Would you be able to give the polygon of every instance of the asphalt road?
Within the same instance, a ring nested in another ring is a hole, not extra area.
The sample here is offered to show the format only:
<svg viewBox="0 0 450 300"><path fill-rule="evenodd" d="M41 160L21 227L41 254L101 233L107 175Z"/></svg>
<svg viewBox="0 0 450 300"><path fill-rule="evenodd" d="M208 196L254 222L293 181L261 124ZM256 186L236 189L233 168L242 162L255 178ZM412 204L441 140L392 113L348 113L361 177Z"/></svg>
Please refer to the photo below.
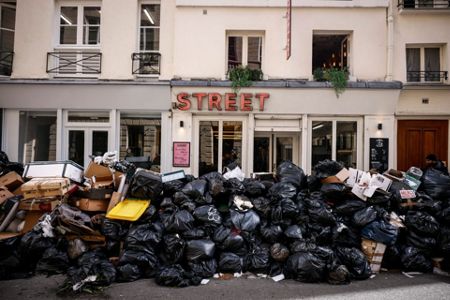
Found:
<svg viewBox="0 0 450 300"><path fill-rule="evenodd" d="M389 272L391 273L381 273L374 278L363 281L353 281L350 285L336 286L325 284L307 284L289 280L285 280L276 283L270 279L264 279L258 278L254 279L244 278L225 280L213 279L207 285L183 288L174 288L160 287L151 279L144 279L129 283L116 283L107 288L101 293L93 295L87 294L82 294L68 297L79 299L179 299L187 300L192 299L324 299L374 299L379 300L390 299L401 300L406 299L410 300L417 299L450 299L450 278L431 274L414 275L414 278L409 278L402 274ZM64 281L64 276L55 276L48 278L40 275L29 279L6 281L0 281L0 299L52 299L59 298L56 294L59 286Z"/></svg>

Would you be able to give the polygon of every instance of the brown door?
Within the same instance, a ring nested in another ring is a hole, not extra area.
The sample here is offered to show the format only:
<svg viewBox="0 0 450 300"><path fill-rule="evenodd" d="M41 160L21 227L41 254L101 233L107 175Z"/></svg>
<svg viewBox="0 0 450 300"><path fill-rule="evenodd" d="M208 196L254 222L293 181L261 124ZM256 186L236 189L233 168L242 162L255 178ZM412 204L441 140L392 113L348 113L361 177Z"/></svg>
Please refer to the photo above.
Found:
<svg viewBox="0 0 450 300"><path fill-rule="evenodd" d="M448 120L402 120L398 122L398 126L397 167L400 170L406 171L409 167L414 166L424 168L425 166L425 157L429 154L433 153L437 155L439 159L447 163L448 143Z"/></svg>

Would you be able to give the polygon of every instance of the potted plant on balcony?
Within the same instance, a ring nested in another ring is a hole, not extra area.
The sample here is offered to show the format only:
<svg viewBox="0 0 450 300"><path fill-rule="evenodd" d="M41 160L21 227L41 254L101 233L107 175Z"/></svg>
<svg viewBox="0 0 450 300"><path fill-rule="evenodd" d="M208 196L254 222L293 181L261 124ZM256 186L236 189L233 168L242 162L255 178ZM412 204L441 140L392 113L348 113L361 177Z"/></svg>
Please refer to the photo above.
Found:
<svg viewBox="0 0 450 300"><path fill-rule="evenodd" d="M253 81L258 81L262 80L263 76L263 72L259 69L251 69L247 66L243 67L244 66L238 66L230 69L228 73L228 77L231 82L233 91L236 93L243 87L247 87L251 85Z"/></svg>
<svg viewBox="0 0 450 300"><path fill-rule="evenodd" d="M328 69L320 68L316 68L313 73L314 80L321 82L322 81L326 81L330 82L334 89L336 94L337 98L345 91L347 85L348 77L348 72L347 68L326 68Z"/></svg>

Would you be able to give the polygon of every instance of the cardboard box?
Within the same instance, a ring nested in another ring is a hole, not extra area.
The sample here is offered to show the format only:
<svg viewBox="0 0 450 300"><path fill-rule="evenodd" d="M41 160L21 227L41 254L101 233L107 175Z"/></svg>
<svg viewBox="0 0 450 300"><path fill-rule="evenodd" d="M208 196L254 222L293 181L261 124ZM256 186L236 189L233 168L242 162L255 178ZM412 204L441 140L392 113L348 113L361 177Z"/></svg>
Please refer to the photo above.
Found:
<svg viewBox="0 0 450 300"><path fill-rule="evenodd" d="M21 176L15 172L13 171L10 172L0 177L0 186L5 186L9 191L14 190L23 184L24 182Z"/></svg>
<svg viewBox="0 0 450 300"><path fill-rule="evenodd" d="M46 212L50 212L54 210L61 202L60 200L40 200L31 199L27 200L24 200L20 201L19 206L19 210L36 211Z"/></svg>
<svg viewBox="0 0 450 300"><path fill-rule="evenodd" d="M41 217L44 213L45 212L37 211L28 211L26 216L25 219L25 223L23 228L20 232L16 233L10 232L0 232L0 240L6 239L24 234L28 232L33 229L33 228L38 222Z"/></svg>
<svg viewBox="0 0 450 300"><path fill-rule="evenodd" d="M326 178L321 181L323 183L343 183L350 177L350 173L348 169L344 168L343 169L333 176L330 176Z"/></svg>
<svg viewBox="0 0 450 300"><path fill-rule="evenodd" d="M82 183L84 179L83 174L83 169L84 168L72 161L68 160L69 161L57 161L35 162L30 163L26 165L24 169L23 177L29 179L38 177L39 178L49 178L60 177L67 178L78 183Z"/></svg>
<svg viewBox="0 0 450 300"><path fill-rule="evenodd" d="M108 212L118 204L121 200L122 194L118 192L114 192L109 202L108 209L107 207L107 212Z"/></svg>
<svg viewBox="0 0 450 300"><path fill-rule="evenodd" d="M91 180L93 188L102 188L116 186L120 185L120 177L124 174L115 170L114 174L109 168L95 163L91 161L84 173L85 177Z"/></svg>
<svg viewBox="0 0 450 300"><path fill-rule="evenodd" d="M68 192L70 185L69 179L65 178L34 178L21 186L23 193L24 198L27 199L37 198L60 197L64 195L64 194Z"/></svg>
<svg viewBox="0 0 450 300"><path fill-rule="evenodd" d="M106 212L110 201L108 200L103 200L91 199L83 198L85 199L80 199L76 201L76 205L80 210L85 211L97 211Z"/></svg>
<svg viewBox="0 0 450 300"><path fill-rule="evenodd" d="M0 205L1 205L8 199L14 196L14 194L9 191L6 187L0 187Z"/></svg>
<svg viewBox="0 0 450 300"><path fill-rule="evenodd" d="M366 239L362 239L362 243L361 245L362 250L366 256L366 258L367 258L373 273L379 273L380 271L381 265L385 250L386 250L386 245L370 240Z"/></svg>

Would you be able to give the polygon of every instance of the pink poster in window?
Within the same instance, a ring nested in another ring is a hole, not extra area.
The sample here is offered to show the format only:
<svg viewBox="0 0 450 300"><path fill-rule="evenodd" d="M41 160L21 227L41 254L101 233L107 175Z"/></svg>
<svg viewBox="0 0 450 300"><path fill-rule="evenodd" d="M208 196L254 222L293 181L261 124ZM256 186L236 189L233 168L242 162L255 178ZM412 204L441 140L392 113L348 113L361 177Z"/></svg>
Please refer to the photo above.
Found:
<svg viewBox="0 0 450 300"><path fill-rule="evenodd" d="M190 165L190 142L174 142L173 145L173 167L189 167Z"/></svg>

